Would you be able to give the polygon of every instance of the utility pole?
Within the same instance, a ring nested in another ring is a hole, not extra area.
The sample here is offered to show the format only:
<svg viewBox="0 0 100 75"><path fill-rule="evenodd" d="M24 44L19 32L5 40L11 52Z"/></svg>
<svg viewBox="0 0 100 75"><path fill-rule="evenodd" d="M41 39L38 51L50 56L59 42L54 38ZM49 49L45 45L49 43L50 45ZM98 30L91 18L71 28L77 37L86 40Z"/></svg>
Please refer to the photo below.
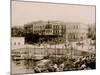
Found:
<svg viewBox="0 0 100 75"><path fill-rule="evenodd" d="M56 46L57 42L55 38L55 61L57 61L57 55Z"/></svg>
<svg viewBox="0 0 100 75"><path fill-rule="evenodd" d="M72 54L73 48L71 44L71 46L71 60L72 58Z"/></svg>

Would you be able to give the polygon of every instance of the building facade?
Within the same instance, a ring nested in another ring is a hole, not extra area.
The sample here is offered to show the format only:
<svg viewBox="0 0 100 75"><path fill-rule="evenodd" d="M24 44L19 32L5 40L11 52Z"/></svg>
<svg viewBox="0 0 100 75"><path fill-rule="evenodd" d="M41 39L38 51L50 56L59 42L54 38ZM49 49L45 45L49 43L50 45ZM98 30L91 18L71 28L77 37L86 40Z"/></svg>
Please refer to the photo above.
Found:
<svg viewBox="0 0 100 75"><path fill-rule="evenodd" d="M69 41L74 41L83 40L87 38L88 26L84 24L80 23L66 23L66 39Z"/></svg>
<svg viewBox="0 0 100 75"><path fill-rule="evenodd" d="M31 32L35 34L39 33L37 34L41 35L62 35L64 31L63 31L65 27L65 24L63 22L55 21L37 21L35 22L29 23L24 25L24 28L26 33Z"/></svg>
<svg viewBox="0 0 100 75"><path fill-rule="evenodd" d="M51 36L56 36L57 41L58 40L60 40L67 41L65 40L69 41L73 41L82 40L87 38L87 30L88 32L87 28L88 29L87 25L80 23L67 23L59 21L38 21L30 23L24 25L25 31L26 33L31 32L34 34Z"/></svg>
<svg viewBox="0 0 100 75"><path fill-rule="evenodd" d="M12 48L16 48L21 47L25 44L25 38L23 37L13 37L12 36L11 41Z"/></svg>
<svg viewBox="0 0 100 75"><path fill-rule="evenodd" d="M59 38L60 39L65 36L65 30L66 32L65 24L63 22L57 21L35 21L37 22L28 23L24 25L25 33L30 33L37 34L41 36L45 36L44 37L46 40L46 42L49 38L50 41L53 40L55 37L56 39ZM50 39L51 39L51 40L50 40Z"/></svg>
<svg viewBox="0 0 100 75"><path fill-rule="evenodd" d="M11 52L12 59L22 59L24 54L25 50L23 50L23 49L25 45L25 41L24 37L12 37L11 40L11 47L12 45L11 49L12 47Z"/></svg>

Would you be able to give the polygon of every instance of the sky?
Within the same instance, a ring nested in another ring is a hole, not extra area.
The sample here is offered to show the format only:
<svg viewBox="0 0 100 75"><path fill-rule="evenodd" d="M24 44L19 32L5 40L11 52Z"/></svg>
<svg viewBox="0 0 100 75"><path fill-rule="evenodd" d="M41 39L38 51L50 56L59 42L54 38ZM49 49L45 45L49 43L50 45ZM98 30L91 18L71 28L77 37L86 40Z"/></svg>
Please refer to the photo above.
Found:
<svg viewBox="0 0 100 75"><path fill-rule="evenodd" d="M66 22L79 22L88 24L95 23L95 6L91 6L77 5L61 4L47 3L43 3L31 2L27 2L23 1L25 2L17 1L12 1L12 9L11 11L12 15L11 13L12 21L12 26L22 26L27 23L40 20L48 21L49 20L58 20Z"/></svg>

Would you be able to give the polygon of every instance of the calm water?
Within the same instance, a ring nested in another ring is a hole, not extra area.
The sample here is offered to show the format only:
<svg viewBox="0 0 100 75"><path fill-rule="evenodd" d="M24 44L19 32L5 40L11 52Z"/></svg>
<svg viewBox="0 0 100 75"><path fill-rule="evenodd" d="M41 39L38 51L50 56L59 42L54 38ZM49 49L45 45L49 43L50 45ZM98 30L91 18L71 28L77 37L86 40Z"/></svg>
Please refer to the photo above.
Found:
<svg viewBox="0 0 100 75"><path fill-rule="evenodd" d="M12 74L27 73L34 73L34 68L33 70L35 63L35 62L31 60L22 60L18 61L12 61Z"/></svg>

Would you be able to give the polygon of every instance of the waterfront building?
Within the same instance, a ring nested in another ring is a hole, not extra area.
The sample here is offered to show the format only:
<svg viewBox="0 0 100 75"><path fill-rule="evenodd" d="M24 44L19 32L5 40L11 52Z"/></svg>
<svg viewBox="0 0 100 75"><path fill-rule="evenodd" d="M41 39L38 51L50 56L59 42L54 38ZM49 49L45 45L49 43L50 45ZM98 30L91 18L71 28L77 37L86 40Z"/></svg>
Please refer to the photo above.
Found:
<svg viewBox="0 0 100 75"><path fill-rule="evenodd" d="M35 34L47 36L51 36L58 41L60 40L60 41L64 40L62 41L72 41L83 40L87 38L88 26L86 24L78 23L74 23L70 22L72 23L67 23L59 21L38 21L34 22L28 23L24 25L25 31L26 33L30 33L28 32ZM57 36L56 37L56 38L53 37ZM51 37L47 38L50 39L50 38Z"/></svg>
<svg viewBox="0 0 100 75"><path fill-rule="evenodd" d="M87 38L88 26L86 24L78 23L66 23L66 40L71 41L76 41L85 40Z"/></svg>

